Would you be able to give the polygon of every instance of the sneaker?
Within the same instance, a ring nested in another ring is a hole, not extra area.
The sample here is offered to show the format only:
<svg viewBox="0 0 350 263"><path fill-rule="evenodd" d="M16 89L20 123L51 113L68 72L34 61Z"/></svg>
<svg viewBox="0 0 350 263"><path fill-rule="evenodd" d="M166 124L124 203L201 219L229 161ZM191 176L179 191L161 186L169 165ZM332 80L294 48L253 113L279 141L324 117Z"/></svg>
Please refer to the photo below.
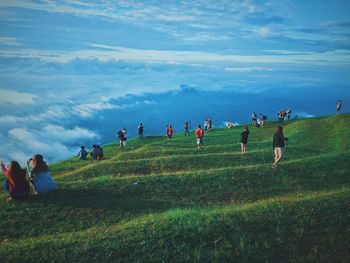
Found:
<svg viewBox="0 0 350 263"><path fill-rule="evenodd" d="M6 200L8 202L10 202L14 200L12 197L7 197Z"/></svg>

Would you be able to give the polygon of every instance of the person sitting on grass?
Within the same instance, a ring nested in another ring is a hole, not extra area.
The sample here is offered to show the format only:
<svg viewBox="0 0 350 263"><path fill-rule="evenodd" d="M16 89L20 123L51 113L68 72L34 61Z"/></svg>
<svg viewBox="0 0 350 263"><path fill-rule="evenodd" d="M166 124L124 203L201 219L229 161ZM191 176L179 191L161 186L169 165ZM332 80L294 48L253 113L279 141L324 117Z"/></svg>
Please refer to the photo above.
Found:
<svg viewBox="0 0 350 263"><path fill-rule="evenodd" d="M27 161L27 168L28 172L30 175L30 181L33 188L34 195L35 194L44 194L49 192L55 189L56 187L56 183L53 178L52 178L47 165L45 161L44 163L43 156L40 154L35 154L32 158ZM30 162L32 162L32 167L30 170Z"/></svg>
<svg viewBox="0 0 350 263"><path fill-rule="evenodd" d="M247 145L249 133L249 131L248 127L245 127L243 132L241 134L241 153L244 154L246 153L247 149Z"/></svg>
<svg viewBox="0 0 350 263"><path fill-rule="evenodd" d="M203 140L204 134L204 132L202 128L201 129L201 125L198 125L198 128L196 129L195 134L197 138L197 145L198 149L199 149L204 146Z"/></svg>
<svg viewBox="0 0 350 263"><path fill-rule="evenodd" d="M285 141L289 140L283 136L283 128L282 126L278 126L276 129L276 131L273 137L273 147L275 158L275 160L272 166L272 168L276 168L281 159L284 154Z"/></svg>
<svg viewBox="0 0 350 263"><path fill-rule="evenodd" d="M26 178L26 171L20 167L20 165L15 161L11 161L9 164L7 170L3 162L2 160L0 164L2 172L5 176L7 178L3 183L3 187L6 192L8 196L7 200L9 201L13 199L17 200L24 199L28 197L30 191L29 184Z"/></svg>
<svg viewBox="0 0 350 263"><path fill-rule="evenodd" d="M87 151L86 151L84 146L81 146L81 148L77 156L80 158L78 159L85 160L86 160L87 155Z"/></svg>
<svg viewBox="0 0 350 263"><path fill-rule="evenodd" d="M103 150L103 149L100 145L96 145L96 147L97 151L96 156L98 160L102 159L104 157Z"/></svg>

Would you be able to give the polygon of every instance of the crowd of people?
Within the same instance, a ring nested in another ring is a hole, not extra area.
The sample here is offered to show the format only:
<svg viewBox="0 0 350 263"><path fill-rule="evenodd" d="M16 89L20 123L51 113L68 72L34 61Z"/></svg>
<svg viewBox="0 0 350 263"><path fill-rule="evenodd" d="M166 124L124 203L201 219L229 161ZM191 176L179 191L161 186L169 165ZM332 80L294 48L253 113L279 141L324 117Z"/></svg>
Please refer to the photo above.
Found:
<svg viewBox="0 0 350 263"><path fill-rule="evenodd" d="M280 110L277 114L279 123L280 122L281 122L285 121L290 120L291 116L291 109L286 109L284 110Z"/></svg>
<svg viewBox="0 0 350 263"><path fill-rule="evenodd" d="M56 183L49 171L48 167L41 154L36 154L26 162L26 166L27 170L21 168L20 164L16 161L11 161L6 168L4 162L0 162L1 169L6 179L3 183L3 187L7 194L8 201L14 199L19 200L27 198L32 190L33 195L40 195L48 193L56 188ZM272 146L274 154L274 160L272 168L276 168L284 155L285 143L288 139L283 135L283 128L280 124L276 129L272 139ZM81 146L78 156L79 159L86 160L89 153L93 160L99 160L103 158L103 147L94 144L89 152L85 148L85 146ZM196 137L198 150L204 147L204 135L212 129L212 120L207 118L204 122L204 130L199 124L194 133ZM245 127L240 135L241 153L244 154L247 152L247 148L249 135L249 128ZM261 113L259 119L254 111L252 117L252 126L257 127L264 127L267 117ZM126 147L127 135L127 130L124 128L117 133L119 148L123 149ZM279 121L290 120L291 109L279 111L278 116ZM166 140L170 140L174 133L172 125L166 125ZM190 136L190 122L186 121L184 125L184 136ZM144 127L141 122L137 130L139 139L143 139ZM340 98L336 104L337 114L339 114L342 106Z"/></svg>
<svg viewBox="0 0 350 263"><path fill-rule="evenodd" d="M89 154L93 160L99 160L103 158L104 156L103 152L103 148L99 145L93 145L91 150L88 152L85 148L85 146L81 146L80 150L77 155L79 159L84 160L86 160Z"/></svg>
<svg viewBox="0 0 350 263"><path fill-rule="evenodd" d="M252 126L257 128L264 127L266 123L267 119L267 116L264 114L260 113L258 118L258 115L254 112L253 111L251 118L251 124Z"/></svg>

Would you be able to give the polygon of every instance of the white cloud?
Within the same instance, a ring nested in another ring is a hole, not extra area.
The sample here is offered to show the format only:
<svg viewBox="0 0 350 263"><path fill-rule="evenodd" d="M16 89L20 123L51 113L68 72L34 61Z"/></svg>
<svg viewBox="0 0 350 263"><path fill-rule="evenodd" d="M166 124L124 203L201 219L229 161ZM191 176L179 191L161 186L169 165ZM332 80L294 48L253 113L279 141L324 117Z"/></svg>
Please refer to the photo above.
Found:
<svg viewBox="0 0 350 263"><path fill-rule="evenodd" d="M90 117L96 114L98 113L96 112L103 110L120 108L121 107L117 105L113 105L108 102L94 102L96 103L91 103L81 104L73 107L74 112L80 116L83 117Z"/></svg>
<svg viewBox="0 0 350 263"><path fill-rule="evenodd" d="M19 46L20 44L17 40L16 38L8 37L0 37L0 45L13 46Z"/></svg>
<svg viewBox="0 0 350 263"><path fill-rule="evenodd" d="M12 57L33 58L40 59L42 62L69 63L77 59L84 60L97 60L101 62L118 61L153 63L187 63L191 64L196 63L220 63L224 62L229 63L279 63L302 64L320 65L333 64L350 64L350 52L344 52L341 54L335 51L330 51L321 53L286 55L281 54L271 55L245 55L223 54L199 51L183 51L161 50L152 50L136 49L120 47L107 47L112 50L89 49L78 51L58 51L54 50L46 51L32 50L4 51L0 53L0 57Z"/></svg>
<svg viewBox="0 0 350 263"><path fill-rule="evenodd" d="M253 32L257 35L261 37L265 37L264 38L269 36L273 34L274 34L271 28L269 27L259 27L261 28L254 29Z"/></svg>
<svg viewBox="0 0 350 263"><path fill-rule="evenodd" d="M6 103L7 104L21 105L28 104L33 104L37 98L37 96L32 94L26 93L22 93L14 91L4 89L0 89L0 104Z"/></svg>
<svg viewBox="0 0 350 263"><path fill-rule="evenodd" d="M203 33L199 34L192 34L191 36L185 37L184 36L184 41L190 42L207 41L223 41L230 40L230 37L222 35L223 36L218 35Z"/></svg>
<svg viewBox="0 0 350 263"><path fill-rule="evenodd" d="M5 156L14 160L17 160L23 163L28 158L34 154L39 153L43 154L48 161L58 160L67 158L75 154L76 149L69 146L77 143L92 139L99 140L99 135L89 130L78 127L71 129L66 129L61 126L49 124L40 129L20 128L13 128L8 131L7 138L3 136L7 145L4 147L0 148L0 156Z"/></svg>
<svg viewBox="0 0 350 263"><path fill-rule="evenodd" d="M248 73L257 71L261 72L262 71L271 71L275 70L271 68L259 67L228 67L230 68L225 68L225 71L236 73Z"/></svg>
<svg viewBox="0 0 350 263"><path fill-rule="evenodd" d="M96 139L100 137L96 134L96 133L84 128L76 127L73 129L65 129L64 127L56 125L48 124L41 130L45 133L43 134L48 134L52 140L61 142L66 143L73 143L82 139L82 138L87 139Z"/></svg>

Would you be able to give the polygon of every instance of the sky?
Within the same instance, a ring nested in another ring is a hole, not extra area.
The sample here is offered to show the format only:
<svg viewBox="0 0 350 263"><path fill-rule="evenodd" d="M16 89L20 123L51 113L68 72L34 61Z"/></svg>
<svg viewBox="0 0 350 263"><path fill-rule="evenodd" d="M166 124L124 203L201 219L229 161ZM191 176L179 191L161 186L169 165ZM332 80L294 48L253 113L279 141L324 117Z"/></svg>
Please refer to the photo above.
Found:
<svg viewBox="0 0 350 263"><path fill-rule="evenodd" d="M275 0L131 1L48 1L0 0L0 139L2 143L0 158L7 161L16 160L22 162L35 153L42 153L50 163L74 155L81 144L108 143L115 138L115 131L125 126L131 129L140 121L153 122L147 132L154 133L162 131L165 124L170 122L181 123L189 118L180 113L171 115L173 119L169 120L164 112L177 112L176 107L186 107L195 121L204 119L203 110L218 120L217 125L225 120L248 122L252 110L263 110L271 115L281 107L290 107L301 116L314 116L334 113L336 100L342 99L345 111L349 111L350 49L350 1L344 0ZM214 102L208 111L206 99Z"/></svg>

